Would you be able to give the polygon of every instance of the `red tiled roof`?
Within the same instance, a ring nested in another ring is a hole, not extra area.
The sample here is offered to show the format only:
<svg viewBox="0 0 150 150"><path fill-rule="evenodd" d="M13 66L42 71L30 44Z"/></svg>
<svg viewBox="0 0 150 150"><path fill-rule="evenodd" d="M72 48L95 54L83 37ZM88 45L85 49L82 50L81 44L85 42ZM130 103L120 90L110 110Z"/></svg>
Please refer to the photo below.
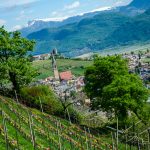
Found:
<svg viewBox="0 0 150 150"><path fill-rule="evenodd" d="M72 79L72 75L71 71L67 71L65 72L61 72L60 75L60 79L63 80L68 80Z"/></svg>

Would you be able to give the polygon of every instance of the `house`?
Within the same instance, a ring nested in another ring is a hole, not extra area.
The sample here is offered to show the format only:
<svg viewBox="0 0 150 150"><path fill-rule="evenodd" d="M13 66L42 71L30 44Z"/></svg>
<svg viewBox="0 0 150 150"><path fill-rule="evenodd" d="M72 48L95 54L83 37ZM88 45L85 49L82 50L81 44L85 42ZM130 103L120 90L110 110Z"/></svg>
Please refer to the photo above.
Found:
<svg viewBox="0 0 150 150"><path fill-rule="evenodd" d="M61 82L63 80L69 81L67 80L71 80L73 76L72 75L71 71L65 71L67 72L62 72L59 74Z"/></svg>
<svg viewBox="0 0 150 150"><path fill-rule="evenodd" d="M41 59L41 55L36 55L32 57L33 62L34 61L39 60Z"/></svg>
<svg viewBox="0 0 150 150"><path fill-rule="evenodd" d="M40 59L42 60L46 60L50 58L50 54L42 54Z"/></svg>
<svg viewBox="0 0 150 150"><path fill-rule="evenodd" d="M36 55L32 57L33 62L34 61L39 60L46 60L50 58L50 54L42 54L40 55Z"/></svg>

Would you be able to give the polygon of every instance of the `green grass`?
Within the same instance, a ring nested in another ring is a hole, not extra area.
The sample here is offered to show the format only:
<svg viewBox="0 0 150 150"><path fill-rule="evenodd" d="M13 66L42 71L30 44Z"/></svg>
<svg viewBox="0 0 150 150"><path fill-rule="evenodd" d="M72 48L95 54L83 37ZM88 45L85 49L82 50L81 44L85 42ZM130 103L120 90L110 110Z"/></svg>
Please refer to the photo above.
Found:
<svg viewBox="0 0 150 150"><path fill-rule="evenodd" d="M76 76L80 76L84 75L85 68L91 65L92 63L92 61L77 60L67 59L57 59L57 64L59 72L68 71L66 70L71 70L72 74ZM52 66L51 64L51 60L40 60L38 61L34 61L33 63L33 67L38 70L39 74L36 79L43 79L50 76L53 76Z"/></svg>
<svg viewBox="0 0 150 150"><path fill-rule="evenodd" d="M142 61L145 63L150 63L150 58L144 58Z"/></svg>

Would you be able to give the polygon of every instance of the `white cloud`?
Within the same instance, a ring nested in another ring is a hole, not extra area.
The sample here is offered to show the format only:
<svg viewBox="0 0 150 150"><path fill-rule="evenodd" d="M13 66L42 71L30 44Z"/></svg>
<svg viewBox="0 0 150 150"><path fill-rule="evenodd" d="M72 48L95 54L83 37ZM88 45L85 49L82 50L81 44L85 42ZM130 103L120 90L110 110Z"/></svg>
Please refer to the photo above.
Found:
<svg viewBox="0 0 150 150"><path fill-rule="evenodd" d="M96 9L95 9L91 11L84 12L79 14L73 14L75 15L71 14L74 13L74 10L71 10L71 9L67 12L68 16L62 16L62 13L60 12L55 11L53 12L52 13L53 16L57 16L56 17L48 18L34 19L33 22L34 24L34 21L46 21L44 22L49 21L62 21L70 17L77 16L77 15L81 16L87 13L99 11L109 10L112 8L110 7L101 7Z"/></svg>
<svg viewBox="0 0 150 150"><path fill-rule="evenodd" d="M115 5L115 6L119 6L124 4L124 1L122 0L120 0L116 2Z"/></svg>
<svg viewBox="0 0 150 150"><path fill-rule="evenodd" d="M23 27L21 25L17 25L13 27L12 30L13 31L19 30Z"/></svg>
<svg viewBox="0 0 150 150"><path fill-rule="evenodd" d="M95 12L108 10L112 9L112 7L99 7L101 8L97 8L93 10L86 12L81 13L78 15L82 15L81 16L87 13L91 13Z"/></svg>
<svg viewBox="0 0 150 150"><path fill-rule="evenodd" d="M19 15L20 16L16 17L16 20L21 20L25 18L26 17L25 12L26 11L22 10Z"/></svg>
<svg viewBox="0 0 150 150"><path fill-rule="evenodd" d="M19 8L21 8L23 10L31 8L33 4L39 1L40 0L0 0L0 12L5 13L11 13Z"/></svg>
<svg viewBox="0 0 150 150"><path fill-rule="evenodd" d="M33 10L28 10L30 11L21 10L23 11L20 11L19 15L15 18L17 21L24 20L25 19L29 19L31 13L33 13Z"/></svg>
<svg viewBox="0 0 150 150"><path fill-rule="evenodd" d="M101 8L97 8L89 12L103 11L106 10L109 10L113 7L99 7Z"/></svg>
<svg viewBox="0 0 150 150"><path fill-rule="evenodd" d="M1 19L0 20L0 26L4 25L6 22L5 20Z"/></svg>
<svg viewBox="0 0 150 150"><path fill-rule="evenodd" d="M61 17L53 18L55 17L50 18L36 19L32 20L35 21L46 21L44 22L51 21L62 21L68 18L70 16L63 16L65 17Z"/></svg>
<svg viewBox="0 0 150 150"><path fill-rule="evenodd" d="M13 7L19 5L23 5L32 3L38 0L1 0L0 7Z"/></svg>
<svg viewBox="0 0 150 150"><path fill-rule="evenodd" d="M59 14L59 12L55 11L54 10L51 14L54 16Z"/></svg>
<svg viewBox="0 0 150 150"><path fill-rule="evenodd" d="M19 13L22 15L26 14L25 13L25 11L23 10Z"/></svg>
<svg viewBox="0 0 150 150"><path fill-rule="evenodd" d="M76 8L80 6L80 2L78 1L76 1L71 4L65 6L64 9L69 10L67 9L72 9Z"/></svg>

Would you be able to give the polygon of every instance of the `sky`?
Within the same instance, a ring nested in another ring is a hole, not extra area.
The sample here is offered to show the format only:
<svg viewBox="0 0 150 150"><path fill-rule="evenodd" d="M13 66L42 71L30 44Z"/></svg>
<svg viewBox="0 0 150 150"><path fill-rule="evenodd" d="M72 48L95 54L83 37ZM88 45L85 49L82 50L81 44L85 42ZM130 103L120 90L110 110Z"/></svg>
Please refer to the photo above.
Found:
<svg viewBox="0 0 150 150"><path fill-rule="evenodd" d="M73 16L89 12L92 12L96 10L100 10L107 9L111 7L121 6L122 5L126 5L132 1L133 0L0 0L0 26L4 25L6 29L10 31L17 30L23 27L27 26L28 22L29 21L41 19L48 20L61 20L71 16Z"/></svg>

